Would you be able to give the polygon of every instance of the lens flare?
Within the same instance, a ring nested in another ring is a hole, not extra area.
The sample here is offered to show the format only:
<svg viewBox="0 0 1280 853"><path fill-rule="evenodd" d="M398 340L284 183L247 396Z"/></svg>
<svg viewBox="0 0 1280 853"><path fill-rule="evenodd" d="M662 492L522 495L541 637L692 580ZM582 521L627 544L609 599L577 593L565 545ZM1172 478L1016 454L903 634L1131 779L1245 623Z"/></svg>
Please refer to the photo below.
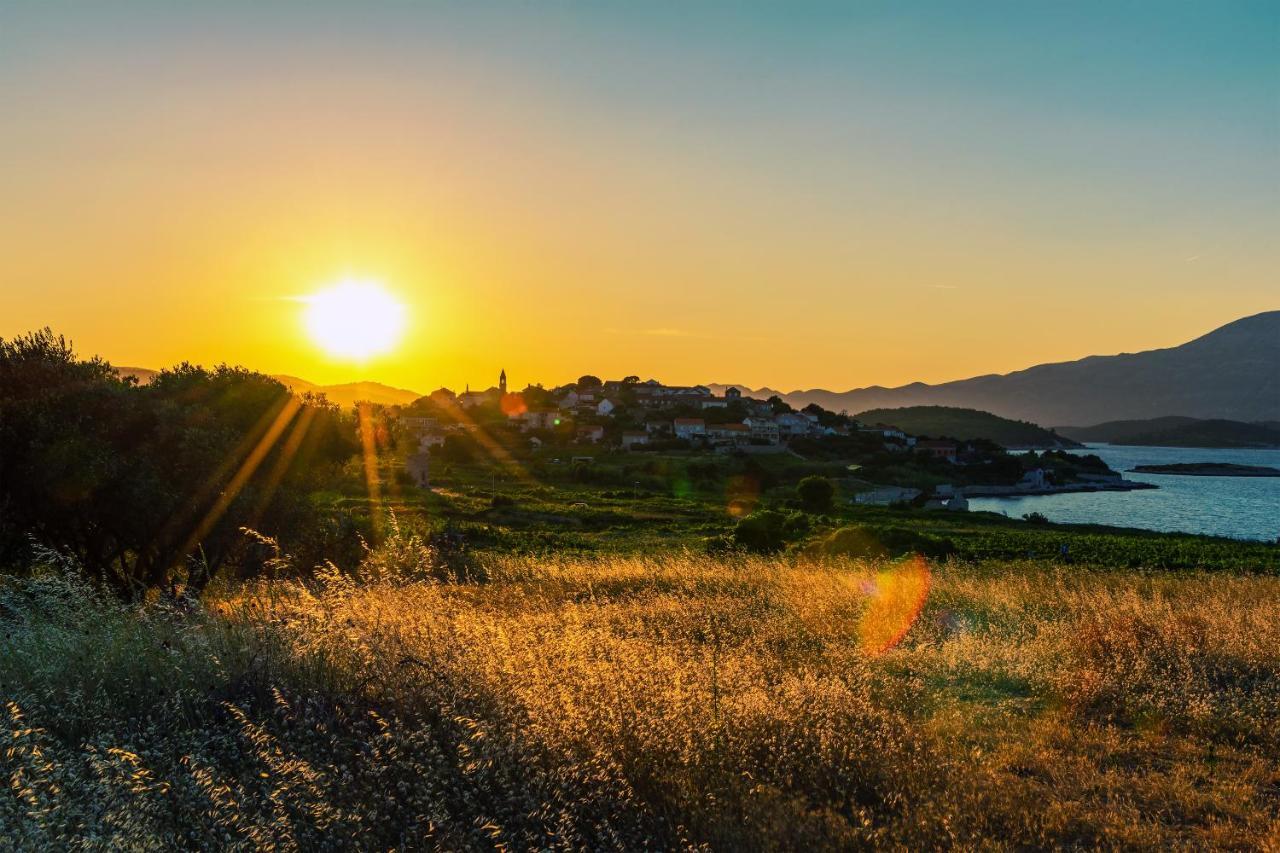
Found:
<svg viewBox="0 0 1280 853"><path fill-rule="evenodd" d="M883 654L899 644L919 617L927 600L931 583L931 575L927 562L923 557L917 555L907 561L891 565L878 571L867 581L863 591L869 599L859 621L858 630L859 642L864 651L872 655Z"/></svg>
<svg viewBox="0 0 1280 853"><path fill-rule="evenodd" d="M527 412L528 408L527 404L522 394L518 393L511 393L503 396L500 402L500 407L503 413L509 418L517 417Z"/></svg>

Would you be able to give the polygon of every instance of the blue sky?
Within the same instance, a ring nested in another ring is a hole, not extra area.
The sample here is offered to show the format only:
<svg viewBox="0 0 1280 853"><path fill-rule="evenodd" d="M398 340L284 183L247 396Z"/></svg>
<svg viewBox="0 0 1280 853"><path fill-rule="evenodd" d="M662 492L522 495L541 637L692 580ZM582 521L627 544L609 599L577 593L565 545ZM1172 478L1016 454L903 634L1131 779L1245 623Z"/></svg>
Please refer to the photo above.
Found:
<svg viewBox="0 0 1280 853"><path fill-rule="evenodd" d="M140 329L263 292L293 292L344 264L389 277L430 313L469 317L532 292L539 327L564 317L583 334L577 345L626 365L667 358L690 379L839 385L951 378L1092 353L1172 344L1242 315L1276 307L1280 192L1280 3L589 3L151 4L0 3L0 190L10 202L0 213L0 310L15 324L62 323L96 347L151 364L176 353L177 342L119 345L99 323L112 309L84 291L104 279L128 294L199 282L189 299L157 300L153 316L118 318L117 327ZM474 356L532 343L520 326L438 325L413 366L385 365L386 376L413 383L425 363L444 373ZM213 324L207 340L185 341L199 352L240 341L232 356L294 371L341 372L269 343ZM1092 308L1069 338L1047 336L1017 319L1055 311L1066 296ZM747 354L722 367L726 351L760 344L795 354L782 361ZM645 329L672 331L657 354ZM549 357L538 371L571 370ZM985 322L1002 329L997 351Z"/></svg>

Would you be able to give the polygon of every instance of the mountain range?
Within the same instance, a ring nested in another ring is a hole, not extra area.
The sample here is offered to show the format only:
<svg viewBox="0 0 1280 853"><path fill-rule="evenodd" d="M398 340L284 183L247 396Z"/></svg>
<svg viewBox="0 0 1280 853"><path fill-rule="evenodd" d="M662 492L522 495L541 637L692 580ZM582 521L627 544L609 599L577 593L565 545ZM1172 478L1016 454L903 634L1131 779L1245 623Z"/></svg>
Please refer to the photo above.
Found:
<svg viewBox="0 0 1280 853"><path fill-rule="evenodd" d="M993 374L938 384L915 383L893 388L874 386L840 392L823 389L784 391L735 385L750 396L765 398L776 395L799 408L814 402L829 410L851 412L913 406L944 406L977 409L1010 419L1046 425L1085 424L1175 416L1254 422L1280 420L1280 311L1270 311L1237 320L1182 345L1136 353L1087 357L1073 361L1045 364L1006 374ZM421 396L418 392L369 381L322 386L291 375L276 376L296 392L321 391L332 401L346 407L359 400L385 404L408 404ZM122 367L116 371L148 381L154 369ZM712 384L710 389L719 394L730 385Z"/></svg>
<svg viewBox="0 0 1280 853"><path fill-rule="evenodd" d="M1049 425L1090 424L1123 419L1146 419L1171 415L1252 422L1280 419L1280 311L1271 311L1237 320L1182 345L1130 354L1092 356L1073 361L1040 365L1007 374L982 376L933 385L918 383L892 388L876 386L840 392L818 389L786 392L737 386L752 397L778 395L795 407L815 403L830 410L856 412L872 409L927 405L973 408L1013 419ZM712 390L721 391L727 385L714 385Z"/></svg>
<svg viewBox="0 0 1280 853"><path fill-rule="evenodd" d="M1221 419L1199 419L1175 416L1144 420L1126 420L1107 422L1088 427L1061 426L1057 428L1058 433L1079 441L1100 442L1122 445L1222 448L1280 447L1280 424L1274 421L1250 423Z"/></svg>
<svg viewBox="0 0 1280 853"><path fill-rule="evenodd" d="M360 401L386 405L407 405L421 396L418 392L389 386L378 382L366 381L328 385L320 385L295 376L280 374L272 376L300 395L307 392L323 393L329 401L343 407L349 407ZM130 367L116 367L116 373L122 376L133 376L143 385L159 372L150 368Z"/></svg>

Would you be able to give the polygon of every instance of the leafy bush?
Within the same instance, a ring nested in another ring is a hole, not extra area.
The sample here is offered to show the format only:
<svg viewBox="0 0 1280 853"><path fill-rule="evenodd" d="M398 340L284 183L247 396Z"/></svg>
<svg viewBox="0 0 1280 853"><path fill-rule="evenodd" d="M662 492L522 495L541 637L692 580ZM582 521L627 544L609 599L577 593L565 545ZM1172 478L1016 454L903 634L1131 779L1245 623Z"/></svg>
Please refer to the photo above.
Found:
<svg viewBox="0 0 1280 853"><path fill-rule="evenodd" d="M0 563L20 563L29 537L74 556L84 572L120 596L135 599L180 580L199 590L225 567L251 573L259 556L239 530L251 525L287 542L326 537L324 513L311 504L307 495L338 475L339 465L356 451L354 423L322 399L294 397L279 380L226 365L210 370L186 364L162 372L144 387L117 377L107 362L78 359L68 342L47 330L9 340L0 339L0 448Z"/></svg>
<svg viewBox="0 0 1280 853"><path fill-rule="evenodd" d="M784 513L773 510L759 510L739 520L732 533L734 544L754 553L772 553L782 550L788 543L804 535L808 530L808 519L801 513Z"/></svg>
<svg viewBox="0 0 1280 853"><path fill-rule="evenodd" d="M806 477L799 481L796 490L803 506L806 511L816 513L827 512L831 510L836 490L831 480L825 477L815 475Z"/></svg>
<svg viewBox="0 0 1280 853"><path fill-rule="evenodd" d="M834 531L810 549L811 553L829 556L874 557L894 557L909 554L918 554L929 557L940 558L955 553L956 548L952 540L904 528L890 526L850 525Z"/></svg>

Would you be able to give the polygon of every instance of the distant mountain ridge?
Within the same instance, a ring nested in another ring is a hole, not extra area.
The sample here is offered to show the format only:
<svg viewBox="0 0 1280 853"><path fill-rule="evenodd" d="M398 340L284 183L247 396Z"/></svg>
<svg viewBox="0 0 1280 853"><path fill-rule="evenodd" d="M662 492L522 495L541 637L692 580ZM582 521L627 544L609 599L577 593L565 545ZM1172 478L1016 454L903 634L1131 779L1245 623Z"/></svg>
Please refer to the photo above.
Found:
<svg viewBox="0 0 1280 853"><path fill-rule="evenodd" d="M295 376L281 374L272 376L298 394L309 392L324 394L329 401L345 408L359 402L367 402L384 405L406 405L423 396L418 392L389 386L378 382L366 381L328 385L320 385ZM149 382L159 371L147 368L121 366L115 368L117 375L135 377L141 385Z"/></svg>
<svg viewBox="0 0 1280 853"><path fill-rule="evenodd" d="M289 375L274 376L296 393L323 393L329 401L345 407L353 405L357 402L366 402L383 405L407 405L420 398L421 394L415 391L395 387L372 381L362 381L329 385L320 385Z"/></svg>
<svg viewBox="0 0 1280 853"><path fill-rule="evenodd" d="M1246 422L1280 420L1280 311L1270 311L1237 320L1182 345L1137 353L1087 357L1074 361L1040 365L1007 374L982 376L934 385L915 383L895 388L871 387L842 392L814 389L778 395L795 407L815 403L830 410L856 412L868 409L934 405L979 409L1007 418L1043 424L1086 424L1125 419L1145 419L1175 414L1204 419L1228 419ZM775 394L770 388L757 391L737 386L757 397Z"/></svg>
<svg viewBox="0 0 1280 853"><path fill-rule="evenodd" d="M1219 419L1200 419L1176 416L1144 420L1113 421L1088 427L1065 426L1056 428L1060 433L1080 441L1101 442L1123 445L1181 447L1226 448L1280 447L1280 428L1274 422L1250 423Z"/></svg>

